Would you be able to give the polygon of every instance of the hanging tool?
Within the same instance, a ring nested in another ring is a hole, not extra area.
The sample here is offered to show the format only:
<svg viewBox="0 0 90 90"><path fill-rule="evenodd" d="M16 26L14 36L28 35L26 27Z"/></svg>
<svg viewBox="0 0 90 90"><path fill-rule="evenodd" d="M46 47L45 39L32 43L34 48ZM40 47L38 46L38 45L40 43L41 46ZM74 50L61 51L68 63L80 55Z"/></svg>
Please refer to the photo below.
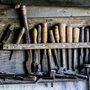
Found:
<svg viewBox="0 0 90 90"><path fill-rule="evenodd" d="M37 50L38 54L38 60L37 73L39 73L40 75L41 71L41 55L40 57L41 53L40 50ZM38 43L41 43L41 34L42 26L40 25L38 25L38 30L37 34L38 32L37 39Z"/></svg>
<svg viewBox="0 0 90 90"><path fill-rule="evenodd" d="M60 23L59 25L59 29L60 41L61 43L65 43L66 41L66 24L64 23ZM65 71L67 68L67 63L66 54L66 50L64 49L61 50L62 56L61 55L62 59L62 66Z"/></svg>
<svg viewBox="0 0 90 90"><path fill-rule="evenodd" d="M58 69L60 64L58 62L57 52L56 49L52 49L52 52L54 64L54 68ZM55 43L55 38L54 37L53 30L49 30L49 38L51 43Z"/></svg>
<svg viewBox="0 0 90 90"><path fill-rule="evenodd" d="M59 33L59 29L57 25L56 24L54 31L56 43L59 43L60 39ZM61 59L60 55L61 57L60 50L61 49L57 49L57 54L58 60L57 58L59 69L60 71L61 68Z"/></svg>
<svg viewBox="0 0 90 90"><path fill-rule="evenodd" d="M9 38L12 34L14 29L14 25L10 25L10 26L3 40L2 41L3 44L8 43L9 39Z"/></svg>
<svg viewBox="0 0 90 90"><path fill-rule="evenodd" d="M87 47L85 50L86 54L85 52L85 63L88 63L89 61L89 49ZM89 42L89 28L85 28L85 42Z"/></svg>
<svg viewBox="0 0 90 90"><path fill-rule="evenodd" d="M43 51L42 64L42 71L45 76L47 75L49 70L48 66L48 62L47 51L45 48ZM47 43L47 31L48 33L47 23L43 23L42 36L42 41L43 43Z"/></svg>
<svg viewBox="0 0 90 90"><path fill-rule="evenodd" d="M56 68L53 62L52 53L51 49L48 49L48 70L49 68L48 72L49 78L55 78Z"/></svg>
<svg viewBox="0 0 90 90"><path fill-rule="evenodd" d="M38 60L38 50L34 50L34 59L33 57L34 61L34 73L37 72ZM33 38L34 44L37 44L37 29L35 27L33 30Z"/></svg>
<svg viewBox="0 0 90 90"><path fill-rule="evenodd" d="M74 59L73 66L73 70L76 71L77 71L78 63L78 49L74 49L74 57L73 61ZM79 42L80 33L80 29L78 28L74 28L73 33L74 31L73 36L74 42L77 43Z"/></svg>
<svg viewBox="0 0 90 90"><path fill-rule="evenodd" d="M68 43L72 43L72 38L73 40L72 36L73 36L72 30L73 32L73 28L71 26L67 26L67 41ZM72 49L68 49L68 69L72 71Z"/></svg>
<svg viewBox="0 0 90 90"><path fill-rule="evenodd" d="M80 65L81 67L84 63L84 49L82 47L80 50L80 54L79 57L80 55L79 60L79 68L80 66L79 71L80 72L81 72L81 68ZM81 34L80 35L80 42L84 42L84 29L86 28L82 27L80 30Z"/></svg>
<svg viewBox="0 0 90 90"><path fill-rule="evenodd" d="M23 27L20 32L16 42L16 44L19 44L25 32L25 28ZM10 54L9 60L11 60L13 53L13 49Z"/></svg>
<svg viewBox="0 0 90 90"><path fill-rule="evenodd" d="M23 18L23 22L25 29L25 31L26 43L29 44L31 43L29 34L29 30L27 18L27 13L26 6L25 5L21 5L22 16ZM31 50L27 50L26 53L27 55L26 60L27 58L26 63L26 69L29 75L30 74L32 73L32 67L31 69L32 63L32 54ZM31 76L31 79L32 77L35 82L36 78L35 76Z"/></svg>

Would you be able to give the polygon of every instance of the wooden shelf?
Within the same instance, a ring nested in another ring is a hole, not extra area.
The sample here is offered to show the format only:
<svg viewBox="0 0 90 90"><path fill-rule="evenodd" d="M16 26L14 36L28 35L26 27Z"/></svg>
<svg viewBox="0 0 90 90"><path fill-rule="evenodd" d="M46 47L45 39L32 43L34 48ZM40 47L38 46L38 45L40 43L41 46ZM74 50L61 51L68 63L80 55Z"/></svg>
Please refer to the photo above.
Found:
<svg viewBox="0 0 90 90"><path fill-rule="evenodd" d="M49 48L53 49L57 48L64 49L62 48L66 49L71 48L71 49L80 48L90 48L90 42L86 43L87 42L83 43L51 43L43 44L45 43L37 44L4 44L3 46L3 50L23 50L36 49L47 49Z"/></svg>

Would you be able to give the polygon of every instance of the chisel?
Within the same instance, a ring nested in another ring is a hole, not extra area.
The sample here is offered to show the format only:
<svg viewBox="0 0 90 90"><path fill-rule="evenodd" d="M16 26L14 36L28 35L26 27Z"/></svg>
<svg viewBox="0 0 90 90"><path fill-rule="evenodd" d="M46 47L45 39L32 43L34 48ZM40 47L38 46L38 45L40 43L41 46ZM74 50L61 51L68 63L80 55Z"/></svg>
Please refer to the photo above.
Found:
<svg viewBox="0 0 90 90"><path fill-rule="evenodd" d="M36 50L34 50L34 59L33 57L34 61L34 73L37 72L38 60L38 51ZM37 44L37 29L35 27L33 30L33 38L34 44Z"/></svg>
<svg viewBox="0 0 90 90"><path fill-rule="evenodd" d="M84 49L82 48L80 49L79 60L79 65L80 69L79 67L79 73L80 73L82 69L81 70L82 66L83 64L84 66ZM84 32L85 27L84 26L80 28L80 42L84 42L85 36L84 38L84 34L85 30Z"/></svg>
<svg viewBox="0 0 90 90"><path fill-rule="evenodd" d="M60 23L59 25L59 29L60 41L61 43L65 43L66 41L66 24L64 23ZM61 50L62 56L61 55L62 59L62 65L63 69L65 69L66 71L67 67L67 63L66 54L66 50L64 49Z"/></svg>
<svg viewBox="0 0 90 90"><path fill-rule="evenodd" d="M74 43L78 43L80 38L80 29L78 28L74 28L73 33L73 39ZM73 61L74 59L73 66L73 70L76 71L77 71L78 63L78 49L74 49L74 57Z"/></svg>
<svg viewBox="0 0 90 90"><path fill-rule="evenodd" d="M25 28L25 31L26 43L29 44L32 42L30 41L31 39L30 40L29 30L27 17L27 13L26 6L25 5L21 5L21 8L23 20L23 24ZM26 62L26 69L28 74L31 74L32 72L32 67L31 69L32 63L32 54L31 50L26 50L27 57L25 58L27 59ZM36 78L35 76L31 76L31 79L32 77L35 82Z"/></svg>
<svg viewBox="0 0 90 90"><path fill-rule="evenodd" d="M73 33L73 28L71 26L67 26L67 41L68 43L72 43L72 39L74 38L72 38L73 34L72 31ZM68 49L68 69L72 71L72 49Z"/></svg>
<svg viewBox="0 0 90 90"><path fill-rule="evenodd" d="M8 43L9 39L9 38L12 34L13 33L14 25L10 25L10 26L3 40L2 41L3 44Z"/></svg>
<svg viewBox="0 0 90 90"><path fill-rule="evenodd" d="M41 55L40 57L41 53L40 51L42 50L38 50L38 63L37 72L40 73L41 71ZM38 25L38 32L37 39L38 43L41 43L41 34L42 26L40 25Z"/></svg>
<svg viewBox="0 0 90 90"><path fill-rule="evenodd" d="M56 49L52 49L53 60L55 65L54 65L56 69L58 69L60 64L58 62L57 52ZM54 37L53 30L49 30L49 35L50 43L55 43L55 38Z"/></svg>
<svg viewBox="0 0 90 90"><path fill-rule="evenodd" d="M85 52L85 63L88 63L89 61L89 49L87 47L85 50L86 54ZM85 28L85 35L86 39L85 37L85 42L89 42L89 35L90 31L89 33L89 28Z"/></svg>
<svg viewBox="0 0 90 90"><path fill-rule="evenodd" d="M59 43L60 39L59 33L59 29L57 25L56 25L54 30L55 38L56 43ZM61 60L60 54L61 56L60 51L60 49L57 49L57 54L58 60L57 58L59 69L61 69L61 61L60 58Z"/></svg>
<svg viewBox="0 0 90 90"><path fill-rule="evenodd" d="M47 75L49 70L48 67L48 63L47 50L45 48L43 51L42 64L42 71L45 76ZM43 23L42 26L43 24L42 33L42 41L43 43L47 43L47 34L48 30L47 23Z"/></svg>
<svg viewBox="0 0 90 90"><path fill-rule="evenodd" d="M56 69L53 62L52 53L51 49L48 49L48 70L49 68L48 72L49 78L55 78L55 74L56 70L54 69Z"/></svg>
<svg viewBox="0 0 90 90"><path fill-rule="evenodd" d="M25 28L23 27L20 32L16 42L16 44L19 44L22 38L24 33L25 33ZM10 54L9 60L11 60L13 53L13 49Z"/></svg>

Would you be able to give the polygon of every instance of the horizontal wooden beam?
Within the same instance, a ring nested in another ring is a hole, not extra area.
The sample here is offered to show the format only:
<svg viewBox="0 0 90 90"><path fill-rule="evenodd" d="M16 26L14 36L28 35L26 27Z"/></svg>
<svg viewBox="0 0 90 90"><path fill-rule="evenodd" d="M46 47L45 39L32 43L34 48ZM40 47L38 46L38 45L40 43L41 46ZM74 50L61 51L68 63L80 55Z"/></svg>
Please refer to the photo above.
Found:
<svg viewBox="0 0 90 90"><path fill-rule="evenodd" d="M90 48L90 42L86 43L51 43L43 44L45 43L37 44L7 44L3 45L3 50L23 50L36 49L45 49L52 48L50 49L60 48L61 49L66 48L64 49L72 48L70 49L79 48Z"/></svg>

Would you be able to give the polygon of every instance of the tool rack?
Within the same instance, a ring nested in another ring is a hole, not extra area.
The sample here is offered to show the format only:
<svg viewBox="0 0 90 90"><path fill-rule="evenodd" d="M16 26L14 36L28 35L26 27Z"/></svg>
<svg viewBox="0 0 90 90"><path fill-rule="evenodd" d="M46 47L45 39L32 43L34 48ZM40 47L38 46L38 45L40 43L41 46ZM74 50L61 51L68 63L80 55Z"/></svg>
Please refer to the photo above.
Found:
<svg viewBox="0 0 90 90"><path fill-rule="evenodd" d="M90 21L89 15L90 15L89 10L86 9L86 10L80 9L79 10L77 8L69 8L67 9L68 12L66 12L66 8L62 8L60 9L60 8L54 8L56 10L52 11L52 9L51 8L45 8L45 7L44 8L40 9L40 7L39 6L37 10L35 10L37 7L28 7L28 10L29 12L28 12L28 21L29 21L29 27L30 27L30 30L33 26L36 25L37 23L43 23L43 22L47 22L49 24L49 26L52 26L52 25L62 22L66 23L67 25L70 25L74 27L82 27L82 26L87 26L90 25L90 22L89 21ZM18 52L17 58L15 58L15 55L14 57L13 60L16 60L16 61L12 61L10 62L12 66L12 67L9 67L10 68L10 71L13 71L13 73L17 73L18 74L18 73L21 74L21 73L24 73L24 71L22 70L23 67L22 66L20 66L20 69L18 69L19 67L16 68L15 66L12 65L15 64L17 67L19 65L22 64L23 60L22 60L22 62L21 61L18 61L25 57L24 56L22 56L24 54L22 53L23 50L29 50L29 49L49 49L50 47L51 49L56 49L56 48L63 49L64 48L64 49L68 49L68 48L75 49L75 48L78 49L78 48L90 48L90 42L83 42L83 43L81 42L80 43L46 43L46 44L42 43L41 44L26 44L24 43L24 44L11 44L9 43L9 44L5 44L3 45L3 49L2 48L0 52L1 52L1 54L2 56L5 56L5 55L3 55L3 52L6 53L7 56L10 54L7 54L7 53L9 53L10 50L15 50L17 54L17 51L20 51ZM0 25L1 27L0 28L2 29L5 26L6 23L8 23L8 20L10 20L15 25L15 27L19 27L19 24L18 21L16 20L17 16L16 15L17 15L14 10L12 9L10 11L2 12L2 14L0 18L1 19L1 23L3 23ZM32 83L47 83L50 82L50 83L53 83L53 82L62 82L62 81L65 81L66 82L69 81L70 79L66 79L64 80L64 79L61 79L61 80L59 79L59 80L54 79L54 80L40 80L41 81L38 80L34 82L30 82L30 81L12 81L12 80L7 80L5 81L4 82L2 81L2 83L4 83L4 84L13 84L14 83L15 84L16 83L16 84L23 83L24 85L25 83L31 83L32 84ZM81 14L81 17L80 14L77 13L76 14L73 12L74 9L76 12L79 12L81 10L82 12L81 12L82 14ZM77 78L75 79L78 82L78 81L84 81L84 80L80 79ZM40 11L42 11L42 14L40 16L39 13ZM20 57L20 55L23 57L21 59L18 59ZM9 69L7 69L5 68L5 71L9 71ZM6 64L9 64L9 61L8 60ZM44 14L45 10L47 14ZM6 60L4 60L4 62L2 62L2 63L6 62ZM3 67L1 69L3 71L4 70ZM14 69L11 70L11 68L13 67ZM31 13L36 11L36 13ZM85 85L87 81L85 80ZM84 11L84 14L83 14L83 11ZM52 15L50 13L53 13ZM57 14L54 14L54 13L57 13ZM7 16L7 18L4 17ZM35 14L38 13L37 15ZM29 14L31 14L30 16ZM17 61L16 59L18 59ZM8 65L6 65L8 67ZM17 70L15 71L15 69ZM4 59L4 58L1 58ZM58 13L58 12L60 12ZM60 14L60 13L62 13ZM43 11L44 10L44 11ZM51 11L50 10L51 10ZM50 11L50 12L49 11ZM71 12L72 11L72 12ZM53 12L54 12L54 13ZM85 16L85 17L84 17ZM0 56L1 57L1 56ZM18 64L17 64L18 63ZM14 71L13 71L14 70ZM72 80L71 81L72 81ZM73 80L74 81L74 80Z"/></svg>

